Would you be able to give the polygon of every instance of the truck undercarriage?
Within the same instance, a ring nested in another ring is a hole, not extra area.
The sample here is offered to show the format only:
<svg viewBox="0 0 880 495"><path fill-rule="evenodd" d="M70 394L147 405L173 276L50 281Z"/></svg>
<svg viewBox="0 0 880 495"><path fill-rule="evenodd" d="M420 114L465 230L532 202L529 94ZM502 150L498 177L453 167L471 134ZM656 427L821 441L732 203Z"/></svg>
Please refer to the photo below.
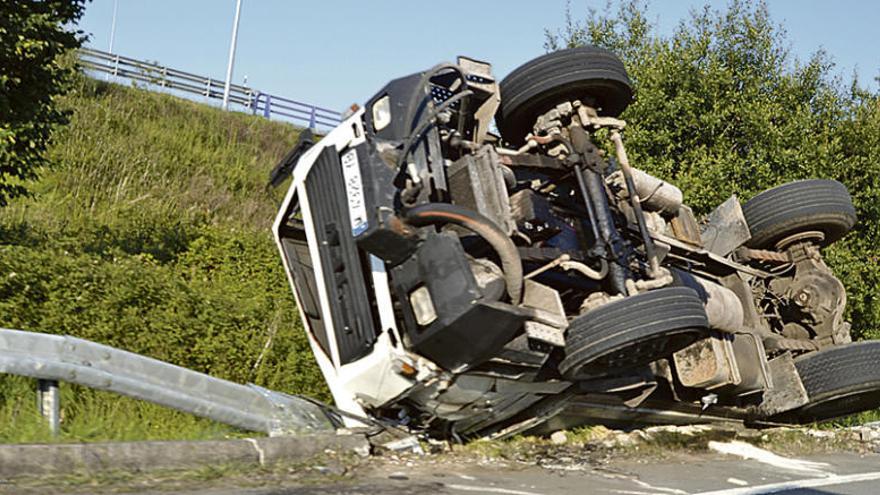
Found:
<svg viewBox="0 0 880 495"><path fill-rule="evenodd" d="M822 260L821 249L845 236L857 219L846 187L832 180L797 181L768 190L742 204L734 195L701 220L684 202L679 188L630 165L623 141L626 123L618 118L633 96L622 62L606 49L583 47L555 52L528 62L497 83L489 64L466 58L392 81L317 143L308 132L272 173L273 185L293 177L273 229L314 354L340 410L439 436L463 439L545 431L590 423L669 423L731 418L756 424L813 422L880 406L880 342L851 342L844 287Z"/></svg>

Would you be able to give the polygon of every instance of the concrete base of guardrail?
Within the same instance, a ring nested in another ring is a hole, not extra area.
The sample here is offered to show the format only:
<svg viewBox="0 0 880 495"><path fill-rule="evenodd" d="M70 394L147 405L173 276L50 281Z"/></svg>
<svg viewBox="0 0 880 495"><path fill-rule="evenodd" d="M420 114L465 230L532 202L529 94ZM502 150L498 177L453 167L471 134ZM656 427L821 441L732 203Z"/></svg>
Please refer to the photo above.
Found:
<svg viewBox="0 0 880 495"><path fill-rule="evenodd" d="M0 478L9 478L88 472L126 471L141 472L164 469L189 469L207 466L228 465L267 465L283 462L304 460L326 452L368 454L371 447L364 435L327 433L297 436L210 441L163 441L55 444L0 445Z"/></svg>

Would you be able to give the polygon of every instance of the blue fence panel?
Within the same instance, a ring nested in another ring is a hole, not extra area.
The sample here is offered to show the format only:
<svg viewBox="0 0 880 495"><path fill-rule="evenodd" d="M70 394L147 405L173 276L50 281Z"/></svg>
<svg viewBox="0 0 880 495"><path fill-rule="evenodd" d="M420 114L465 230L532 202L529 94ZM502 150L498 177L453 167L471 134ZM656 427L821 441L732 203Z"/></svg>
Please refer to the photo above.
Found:
<svg viewBox="0 0 880 495"><path fill-rule="evenodd" d="M290 99L265 93L256 93L252 109L253 114L261 113L265 118L270 118L274 115L307 123L309 128L314 129L318 126L329 127L334 127L340 123L343 113Z"/></svg>

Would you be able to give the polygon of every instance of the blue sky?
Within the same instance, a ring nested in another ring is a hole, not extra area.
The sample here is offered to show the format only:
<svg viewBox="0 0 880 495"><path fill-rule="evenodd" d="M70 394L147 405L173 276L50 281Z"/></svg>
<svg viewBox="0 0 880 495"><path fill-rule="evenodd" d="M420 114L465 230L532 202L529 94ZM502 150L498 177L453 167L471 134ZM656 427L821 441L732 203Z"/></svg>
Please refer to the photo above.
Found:
<svg viewBox="0 0 880 495"><path fill-rule="evenodd" d="M461 54L492 62L497 77L502 77L525 60L543 54L544 28L555 29L563 24L566 0L450 1L439 3L399 0L321 1L243 0L234 82L241 83L245 75L255 89L335 109L343 109L356 102L360 104L392 78L418 71ZM235 0L119 0L114 51L122 55L158 62L171 67L221 79L225 75ZM793 54L803 59L823 47L837 64L837 71L847 76L857 69L863 84L877 90L876 76L880 73L880 52L876 34L880 20L880 2L852 0L821 1L771 0L768 5L775 22L785 25ZM93 0L88 6L79 27L92 35L88 46L108 50L114 0ZM708 3L722 9L727 0L653 1L648 4L651 18L662 33L669 33L690 10ZM590 6L602 9L606 0L571 0L572 12L580 19Z"/></svg>

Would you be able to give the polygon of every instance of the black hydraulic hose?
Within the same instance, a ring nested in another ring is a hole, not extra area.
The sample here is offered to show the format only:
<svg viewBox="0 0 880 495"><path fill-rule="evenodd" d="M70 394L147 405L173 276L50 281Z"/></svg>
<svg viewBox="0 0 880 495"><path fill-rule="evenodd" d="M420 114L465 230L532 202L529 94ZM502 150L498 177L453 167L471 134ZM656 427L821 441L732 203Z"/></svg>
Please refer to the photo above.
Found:
<svg viewBox="0 0 880 495"><path fill-rule="evenodd" d="M593 236L595 240L598 251L600 257L605 257L606 253L604 241L605 239L601 237L598 230L596 214L587 187L586 180L580 166L575 164L574 171L582 198L586 206L589 218L589 222Z"/></svg>
<svg viewBox="0 0 880 495"><path fill-rule="evenodd" d="M509 237L489 219L477 212L459 206L446 203L427 203L408 209L404 217L405 221L414 227L451 223L471 231L483 238L497 253L501 262L508 294L513 304L519 304L522 298L523 278L523 270L521 260L517 249Z"/></svg>
<svg viewBox="0 0 880 495"><path fill-rule="evenodd" d="M435 76L444 70L450 70L457 73L462 83L462 91L468 88L468 82L466 76L460 67L454 64L448 63L442 63L435 66L423 73L421 78L407 105L404 123L410 126L410 130L416 124L413 121L416 111L421 101L425 99L430 93L427 95L422 92L429 82L431 78Z"/></svg>
<svg viewBox="0 0 880 495"><path fill-rule="evenodd" d="M407 157L416 143L421 140L424 134L434 123L434 119L442 112L464 98L473 94L473 90L464 90L449 98L435 108L430 116L423 121L421 125L412 132L404 143L397 165L399 170L404 165Z"/></svg>
<svg viewBox="0 0 880 495"><path fill-rule="evenodd" d="M410 127L397 163L398 170L402 169L410 152L417 143L424 137L424 133L433 126L438 115L460 100L474 93L468 87L467 76L460 66L448 63L441 63L423 73L417 86L413 92L405 110L404 122ZM461 83L460 91L432 109L432 114L424 118L417 128L415 120L418 108L423 100L430 97L431 93L424 94L423 89L427 88L432 78L445 70L450 70L457 75ZM415 192L410 200L414 200L421 188L421 184L416 184ZM419 178L413 177L414 182Z"/></svg>

